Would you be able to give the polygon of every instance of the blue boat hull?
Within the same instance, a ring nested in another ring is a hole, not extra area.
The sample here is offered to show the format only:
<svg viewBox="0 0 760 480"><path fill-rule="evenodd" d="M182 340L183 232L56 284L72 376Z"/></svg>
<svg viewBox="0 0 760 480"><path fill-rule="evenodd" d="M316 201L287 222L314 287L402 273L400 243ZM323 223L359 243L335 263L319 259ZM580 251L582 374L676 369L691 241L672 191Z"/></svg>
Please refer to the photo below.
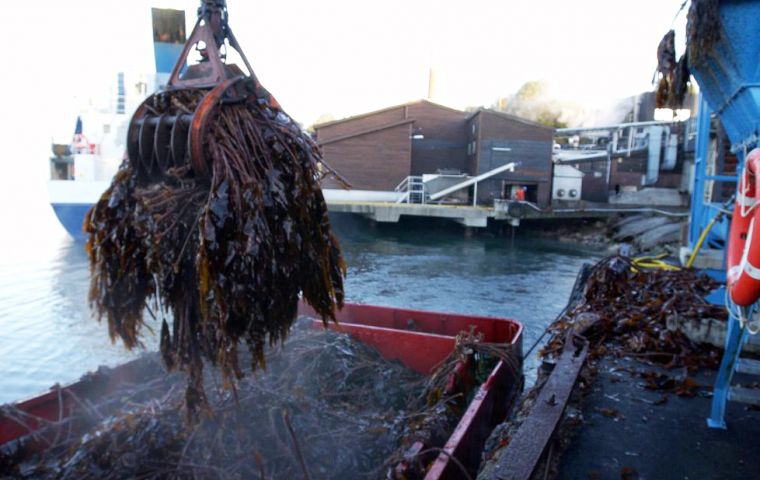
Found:
<svg viewBox="0 0 760 480"><path fill-rule="evenodd" d="M92 204L52 204L53 209L60 222L70 235L77 240L84 240L85 236L82 228L85 216L88 210L91 208Z"/></svg>

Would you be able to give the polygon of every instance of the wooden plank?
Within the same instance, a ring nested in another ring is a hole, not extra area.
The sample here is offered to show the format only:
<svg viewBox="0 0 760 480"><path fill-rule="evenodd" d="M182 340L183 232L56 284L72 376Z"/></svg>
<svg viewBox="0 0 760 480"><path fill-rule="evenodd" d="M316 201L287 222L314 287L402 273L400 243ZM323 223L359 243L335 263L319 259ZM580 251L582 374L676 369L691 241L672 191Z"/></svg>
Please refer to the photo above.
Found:
<svg viewBox="0 0 760 480"><path fill-rule="evenodd" d="M588 353L588 343L584 344L583 348L577 354L571 332L566 339L562 354L540 393L532 409L506 447L502 451L493 475L491 478L495 480L526 480L530 479L555 431Z"/></svg>

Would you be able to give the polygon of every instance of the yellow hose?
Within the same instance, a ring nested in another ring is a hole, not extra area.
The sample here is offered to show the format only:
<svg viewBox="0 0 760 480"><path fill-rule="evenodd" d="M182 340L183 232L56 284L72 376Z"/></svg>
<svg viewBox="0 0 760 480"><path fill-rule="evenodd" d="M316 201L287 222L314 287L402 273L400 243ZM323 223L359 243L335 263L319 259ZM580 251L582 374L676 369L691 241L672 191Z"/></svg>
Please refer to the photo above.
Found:
<svg viewBox="0 0 760 480"><path fill-rule="evenodd" d="M681 269L680 267L661 261L652 261L648 262L636 262L634 266L641 268L658 269L672 271L677 271Z"/></svg>
<svg viewBox="0 0 760 480"><path fill-rule="evenodd" d="M634 267L661 269L663 270L674 271L680 270L680 267L663 262L661 259L667 257L667 252L656 256L647 256L635 258L633 261ZM703 245L707 236L715 224L719 221L724 212L719 212L708 224L702 232L688 260L685 265L685 268L692 268L698 253ZM637 272L636 268L632 269Z"/></svg>
<svg viewBox="0 0 760 480"><path fill-rule="evenodd" d="M633 264L632 269L634 272L638 272L640 268L649 269L657 269L669 271L675 271L680 270L680 267L662 261L662 259L670 255L666 252L655 256L645 256L634 258L632 262Z"/></svg>
<svg viewBox="0 0 760 480"><path fill-rule="evenodd" d="M722 215L722 212L719 212L708 224L701 234L685 266L687 268L691 268L695 260L697 255L703 244L707 236L714 225L719 220Z"/></svg>
<svg viewBox="0 0 760 480"><path fill-rule="evenodd" d="M664 258L668 256L668 252L665 252L655 256L646 256L636 257L633 262L640 261L638 262L655 261L661 260Z"/></svg>

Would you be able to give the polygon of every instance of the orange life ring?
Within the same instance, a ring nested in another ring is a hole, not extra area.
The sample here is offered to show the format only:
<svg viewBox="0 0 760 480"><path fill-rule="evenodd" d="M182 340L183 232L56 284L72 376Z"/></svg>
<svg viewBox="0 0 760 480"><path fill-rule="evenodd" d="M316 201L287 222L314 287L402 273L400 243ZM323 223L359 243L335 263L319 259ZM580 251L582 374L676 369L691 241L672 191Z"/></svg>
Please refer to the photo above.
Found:
<svg viewBox="0 0 760 480"><path fill-rule="evenodd" d="M745 167L740 179L731 225L727 254L727 286L731 300L736 304L743 307L747 307L755 303L760 296L760 232L754 232L755 227L760 228L760 209L756 208L760 186L760 148L756 148L745 158Z"/></svg>

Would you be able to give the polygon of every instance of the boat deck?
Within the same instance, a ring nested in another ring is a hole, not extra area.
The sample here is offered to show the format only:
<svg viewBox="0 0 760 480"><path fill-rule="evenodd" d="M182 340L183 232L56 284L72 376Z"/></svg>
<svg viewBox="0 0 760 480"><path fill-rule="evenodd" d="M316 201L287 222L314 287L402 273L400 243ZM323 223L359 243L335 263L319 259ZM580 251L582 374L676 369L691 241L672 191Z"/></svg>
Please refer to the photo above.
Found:
<svg viewBox="0 0 760 480"><path fill-rule="evenodd" d="M709 415L711 399L705 396L686 398L666 393L667 400L663 402L663 392L645 390L644 381L630 372L651 372L659 369L631 359L617 359L607 358L599 362L599 374L583 406L583 423L576 431L569 447L560 461L560 479L577 480L625 479L630 480L741 479L760 478L760 456L757 451L760 437L760 410L752 410L744 404L728 402L726 418L728 430L708 429L705 418ZM693 378L701 385L712 386L716 371L703 371ZM736 376L736 381L741 384L742 376Z"/></svg>

